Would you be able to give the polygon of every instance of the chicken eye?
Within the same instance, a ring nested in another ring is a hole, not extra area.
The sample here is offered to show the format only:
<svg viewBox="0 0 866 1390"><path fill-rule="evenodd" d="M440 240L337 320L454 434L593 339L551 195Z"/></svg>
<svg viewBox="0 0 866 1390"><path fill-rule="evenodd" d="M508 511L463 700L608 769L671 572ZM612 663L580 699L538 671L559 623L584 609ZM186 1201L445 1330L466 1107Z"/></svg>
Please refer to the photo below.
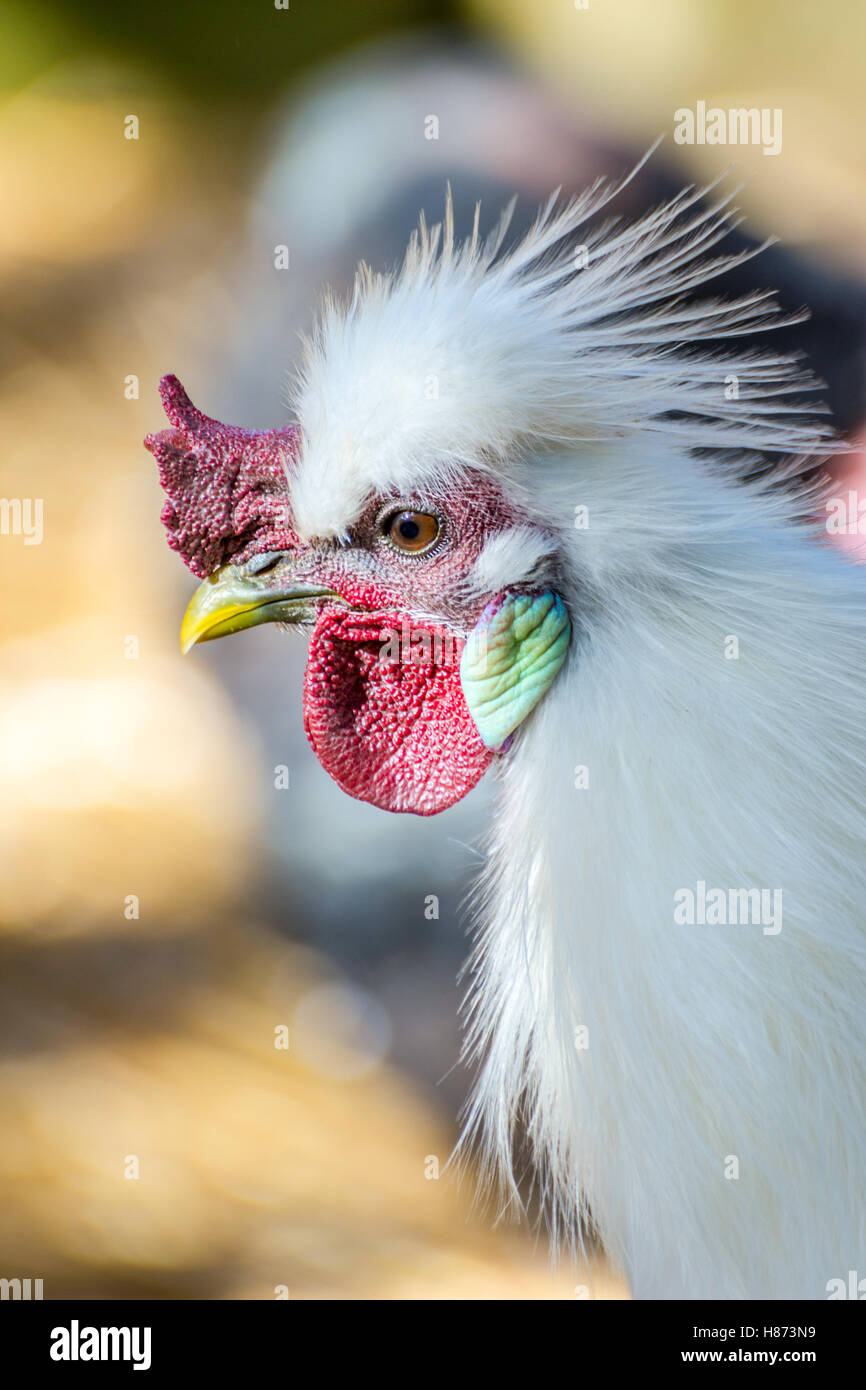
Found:
<svg viewBox="0 0 866 1390"><path fill-rule="evenodd" d="M439 537L441 530L439 519L431 514L410 509L406 509L393 513L384 519L382 526L384 534L389 543L402 553L415 555L419 555L429 550Z"/></svg>

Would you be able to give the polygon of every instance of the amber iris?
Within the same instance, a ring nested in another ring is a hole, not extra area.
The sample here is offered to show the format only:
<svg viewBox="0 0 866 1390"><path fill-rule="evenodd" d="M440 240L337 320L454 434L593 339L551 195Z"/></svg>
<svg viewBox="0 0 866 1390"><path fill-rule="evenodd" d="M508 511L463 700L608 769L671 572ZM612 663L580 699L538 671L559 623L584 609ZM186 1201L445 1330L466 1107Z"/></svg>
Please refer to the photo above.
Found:
<svg viewBox="0 0 866 1390"><path fill-rule="evenodd" d="M438 538L440 533L440 523L436 517L428 513L407 509L392 514L384 523L385 536L395 548L404 553L417 555L429 550Z"/></svg>

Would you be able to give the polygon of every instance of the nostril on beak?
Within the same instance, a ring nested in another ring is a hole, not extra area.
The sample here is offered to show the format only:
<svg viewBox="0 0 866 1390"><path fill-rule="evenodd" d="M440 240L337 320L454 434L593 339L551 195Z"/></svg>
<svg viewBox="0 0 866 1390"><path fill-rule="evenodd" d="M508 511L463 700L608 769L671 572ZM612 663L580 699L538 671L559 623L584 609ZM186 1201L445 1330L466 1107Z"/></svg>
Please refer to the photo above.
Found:
<svg viewBox="0 0 866 1390"><path fill-rule="evenodd" d="M282 552L264 552L251 558L247 563L245 567L248 574L256 576L264 574L275 568L281 557Z"/></svg>

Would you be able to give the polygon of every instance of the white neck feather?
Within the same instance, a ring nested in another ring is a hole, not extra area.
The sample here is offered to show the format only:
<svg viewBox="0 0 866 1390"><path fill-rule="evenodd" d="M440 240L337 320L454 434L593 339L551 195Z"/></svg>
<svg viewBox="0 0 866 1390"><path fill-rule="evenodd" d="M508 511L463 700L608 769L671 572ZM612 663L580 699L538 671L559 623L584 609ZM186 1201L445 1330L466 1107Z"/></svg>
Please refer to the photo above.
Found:
<svg viewBox="0 0 866 1390"><path fill-rule="evenodd" d="M607 1246L639 1297L826 1297L826 1284L863 1261L864 954L866 717L863 662L866 628L863 575L789 521L792 503L759 488L726 482L686 455L614 459L599 452L550 470L541 506L551 516L573 515L562 499L589 506L589 526L564 537L573 561L566 592L576 629L570 660L506 757L487 873L468 1044L485 1059L467 1127L512 1187L510 1154L515 1122L522 1117L544 1174L548 1209L561 1236L588 1205ZM682 925L675 920L676 893L703 883L709 890L781 889L781 922Z"/></svg>

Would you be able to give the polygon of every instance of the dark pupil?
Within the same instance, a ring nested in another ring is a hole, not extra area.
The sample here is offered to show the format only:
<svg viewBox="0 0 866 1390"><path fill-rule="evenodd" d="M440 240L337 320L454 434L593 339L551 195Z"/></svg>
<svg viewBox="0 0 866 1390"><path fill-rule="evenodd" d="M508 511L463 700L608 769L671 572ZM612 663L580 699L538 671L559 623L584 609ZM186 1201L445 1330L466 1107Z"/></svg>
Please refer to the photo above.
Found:
<svg viewBox="0 0 866 1390"><path fill-rule="evenodd" d="M400 536L407 541L412 541L418 538L420 534L420 529L417 523L409 517L405 517L400 520L398 528Z"/></svg>

